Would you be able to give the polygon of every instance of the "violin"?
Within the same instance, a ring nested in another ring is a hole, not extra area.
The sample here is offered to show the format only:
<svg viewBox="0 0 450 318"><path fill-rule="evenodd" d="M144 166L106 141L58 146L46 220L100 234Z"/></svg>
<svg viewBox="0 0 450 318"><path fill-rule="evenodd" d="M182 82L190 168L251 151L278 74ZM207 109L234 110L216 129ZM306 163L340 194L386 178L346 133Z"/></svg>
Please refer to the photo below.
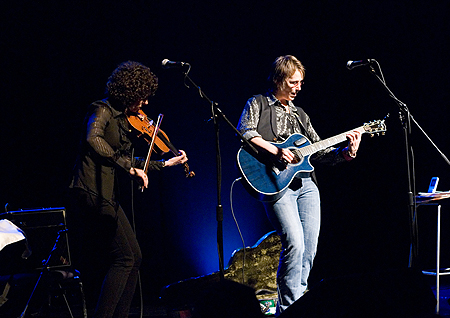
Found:
<svg viewBox="0 0 450 318"><path fill-rule="evenodd" d="M130 125L141 133L138 137L142 136L146 140L149 145L152 141L152 137L154 137L154 145L159 149L162 154L168 153L170 150L175 156L179 156L179 150L173 146L168 137L161 129L157 129L157 133L156 136L153 136L156 128L155 124L153 120L149 120L146 114L140 109L135 113L130 114L126 114L128 122L130 123ZM195 176L195 172L191 171L186 161L183 165L184 166L185 176L190 178ZM157 151L153 147L153 151Z"/></svg>

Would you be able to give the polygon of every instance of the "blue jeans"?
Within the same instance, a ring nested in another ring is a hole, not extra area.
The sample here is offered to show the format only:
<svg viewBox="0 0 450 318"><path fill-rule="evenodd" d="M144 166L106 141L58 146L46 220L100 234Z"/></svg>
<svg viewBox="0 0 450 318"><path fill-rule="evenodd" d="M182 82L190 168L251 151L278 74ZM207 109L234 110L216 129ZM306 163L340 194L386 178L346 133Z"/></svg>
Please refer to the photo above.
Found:
<svg viewBox="0 0 450 318"><path fill-rule="evenodd" d="M268 217L281 239L282 247L277 275L278 293L279 299L277 309L277 315L278 315L303 295L307 288L309 274L316 254L320 227L320 197L318 189L315 183L309 178L301 178L301 187L297 189L294 187L289 187L284 195L278 201L265 203L266 212ZM293 184L300 183L300 180L294 180Z"/></svg>

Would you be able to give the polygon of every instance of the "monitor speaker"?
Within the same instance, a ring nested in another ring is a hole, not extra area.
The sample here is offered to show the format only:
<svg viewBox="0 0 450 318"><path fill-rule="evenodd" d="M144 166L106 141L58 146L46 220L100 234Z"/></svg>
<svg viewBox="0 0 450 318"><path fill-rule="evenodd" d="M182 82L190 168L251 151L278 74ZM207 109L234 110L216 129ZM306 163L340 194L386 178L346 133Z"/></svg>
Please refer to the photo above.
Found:
<svg viewBox="0 0 450 318"><path fill-rule="evenodd" d="M65 208L47 208L45 209L27 210L13 211L2 214L2 218L9 220L25 232L26 242L22 241L15 243L1 251L0 256L0 263L3 263L2 259L8 259L9 271L19 272L33 270L41 270L44 266L50 269L57 269L67 267L71 265L71 261L66 223L66 213ZM27 246L32 253L26 260L21 257L23 251ZM9 253L15 253L12 255L5 255Z"/></svg>

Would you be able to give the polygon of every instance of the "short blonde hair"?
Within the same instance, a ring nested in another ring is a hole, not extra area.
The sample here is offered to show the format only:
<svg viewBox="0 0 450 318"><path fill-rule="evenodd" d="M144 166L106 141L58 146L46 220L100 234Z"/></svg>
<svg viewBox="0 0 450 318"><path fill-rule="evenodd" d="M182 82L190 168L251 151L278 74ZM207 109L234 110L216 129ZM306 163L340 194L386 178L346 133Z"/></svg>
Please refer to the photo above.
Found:
<svg viewBox="0 0 450 318"><path fill-rule="evenodd" d="M272 65L269 77L268 78L269 85L270 85L272 90L275 91L284 86L287 78L291 77L298 70L301 74L304 79L305 75L305 69L302 63L295 57L291 55L286 55L284 56L280 56L276 58Z"/></svg>

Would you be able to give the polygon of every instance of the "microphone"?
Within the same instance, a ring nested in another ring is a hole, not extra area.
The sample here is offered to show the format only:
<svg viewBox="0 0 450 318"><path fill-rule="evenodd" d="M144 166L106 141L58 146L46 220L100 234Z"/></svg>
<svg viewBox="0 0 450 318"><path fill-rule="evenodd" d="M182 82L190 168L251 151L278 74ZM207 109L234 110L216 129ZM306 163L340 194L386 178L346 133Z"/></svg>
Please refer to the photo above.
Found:
<svg viewBox="0 0 450 318"><path fill-rule="evenodd" d="M376 60L373 59L365 59L363 60L354 61L350 60L347 63L347 67L350 71L351 70L356 67L361 66L369 65L370 64Z"/></svg>
<svg viewBox="0 0 450 318"><path fill-rule="evenodd" d="M169 59L164 59L161 64L161 65L163 69L176 68L180 67L189 66L190 64L185 62L173 61L167 60Z"/></svg>

